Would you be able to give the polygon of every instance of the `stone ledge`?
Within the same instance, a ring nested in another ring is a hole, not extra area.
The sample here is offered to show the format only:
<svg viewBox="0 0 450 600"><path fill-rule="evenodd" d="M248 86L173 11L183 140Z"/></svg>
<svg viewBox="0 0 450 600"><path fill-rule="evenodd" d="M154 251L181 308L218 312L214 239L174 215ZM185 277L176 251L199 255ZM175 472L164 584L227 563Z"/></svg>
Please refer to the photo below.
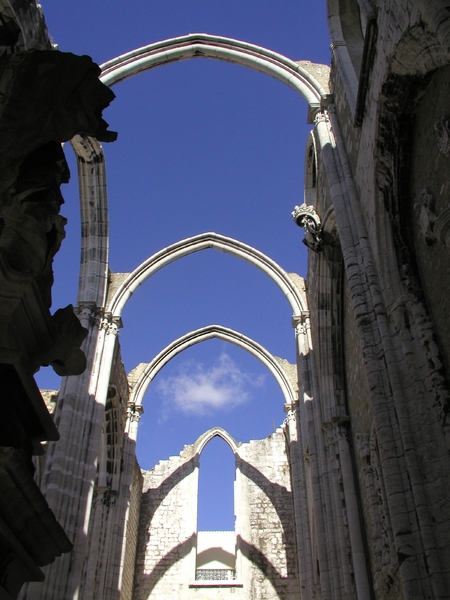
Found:
<svg viewBox="0 0 450 600"><path fill-rule="evenodd" d="M243 587L243 583L236 580L229 580L231 581L226 580L222 581L218 580L211 580L209 581L206 580L202 581L194 581L189 584L189 588L200 588L223 587Z"/></svg>

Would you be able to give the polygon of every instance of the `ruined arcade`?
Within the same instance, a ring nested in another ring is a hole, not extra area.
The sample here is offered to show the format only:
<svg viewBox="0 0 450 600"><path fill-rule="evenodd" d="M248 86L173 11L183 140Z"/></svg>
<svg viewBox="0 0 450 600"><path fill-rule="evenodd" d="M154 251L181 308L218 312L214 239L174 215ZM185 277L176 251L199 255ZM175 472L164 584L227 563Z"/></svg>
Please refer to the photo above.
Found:
<svg viewBox="0 0 450 600"><path fill-rule="evenodd" d="M0 0L0 134L2 141L0 185L0 355L3 418L0 427L0 598L30 600L141 600L170 598L310 599L409 600L450 598L450 327L448 318L450 128L450 4L443 1L328 0L327 6L332 58L331 66L292 59L243 41L207 34L190 34L149 44L97 66L89 59L53 49L41 9L33 0ZM308 282L243 241L213 231L197 234L158 251L127 274L110 271L104 144L115 140L100 114L115 97L109 88L146 70L196 56L232 62L274 77L296 91L307 104L311 131L306 144L304 200L291 214L308 249ZM290 306L294 331L296 365L275 356L256 340L218 323L187 332L126 375L118 337L124 310L132 294L157 271L187 255L207 249L224 252L257 268L275 284ZM286 419L267 439L239 443L223 428L215 427L150 470L142 471L134 455L144 394L154 377L175 356L191 346L213 338L232 343L256 357L276 379L284 399ZM77 304L51 312L52 260L64 238L60 185L69 176L61 144L69 141L78 159L82 223L80 279ZM197 531L196 510L199 458L212 438L221 437L236 458L235 531L218 533ZM50 365L63 377L58 395L41 394L32 376L41 365ZM38 97L42 111L30 110L31 98Z"/></svg>

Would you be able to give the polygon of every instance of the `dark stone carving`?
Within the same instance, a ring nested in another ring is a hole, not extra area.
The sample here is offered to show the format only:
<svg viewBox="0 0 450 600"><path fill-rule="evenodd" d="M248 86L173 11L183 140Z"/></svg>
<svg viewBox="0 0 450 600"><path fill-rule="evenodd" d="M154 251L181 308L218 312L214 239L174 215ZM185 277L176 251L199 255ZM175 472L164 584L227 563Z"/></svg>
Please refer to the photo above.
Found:
<svg viewBox="0 0 450 600"><path fill-rule="evenodd" d="M60 143L70 139L76 134L91 135L102 141L113 141L117 135L107 130L107 124L102 117L102 111L114 97L113 93L98 80L100 70L87 55L82 57L56 51L25 51L0 58L0 139L2 147L0 158L0 261L0 280L1 284L0 299L0 347L24 351L28 356L31 369L36 370L43 364L51 364L59 375L78 374L84 370L84 360L78 348L85 336L70 306L51 317L48 310L51 305L51 287L53 282L52 261L64 237L65 218L58 213L63 200L59 187L69 180L69 171ZM38 319L45 322L38 340L32 331L26 331L27 319L31 330Z"/></svg>
<svg viewBox="0 0 450 600"><path fill-rule="evenodd" d="M39 567L49 563L62 553L70 551L71 545L34 481L32 456L44 453L40 442L58 440L58 433L32 375L41 365L51 365L58 375L76 375L84 372L86 360L80 346L87 334L70 305L51 314L52 263L64 237L66 220L59 212L63 201L59 185L68 182L70 174L61 145L77 134L95 137L101 141L114 141L116 134L108 131L101 113L115 95L98 80L99 67L88 57L53 51L32 50L0 56L0 250L0 377L2 388L0 430L0 597L15 598L24 582L43 580L43 575ZM0 42L15 43L3 37Z"/></svg>

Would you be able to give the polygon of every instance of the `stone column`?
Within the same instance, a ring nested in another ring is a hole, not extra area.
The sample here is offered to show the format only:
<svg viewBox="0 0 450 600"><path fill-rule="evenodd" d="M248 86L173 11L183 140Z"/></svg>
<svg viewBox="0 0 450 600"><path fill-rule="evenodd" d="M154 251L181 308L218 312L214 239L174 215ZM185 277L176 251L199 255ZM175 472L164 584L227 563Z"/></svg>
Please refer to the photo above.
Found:
<svg viewBox="0 0 450 600"><path fill-rule="evenodd" d="M139 513L139 507L131 507L131 488L136 459L135 454L137 435L140 418L144 410L142 405L128 402L127 419L123 452L123 475L121 485L122 492L118 504L118 516L123 519L125 526L123 532L123 536L120 541L120 552L118 570L118 578L121 600L131 600L132 589L128 589L127 582L133 579L137 541L137 536L133 537L133 532L129 531L130 513L137 510ZM128 575L124 578L124 571Z"/></svg>
<svg viewBox="0 0 450 600"><path fill-rule="evenodd" d="M313 586L312 533L310 527L306 481L301 440L299 440L297 418L298 420L298 403L288 409L285 425L289 448L289 457L291 469L291 480L296 533L298 569L302 594L302 600L310 600L314 597Z"/></svg>
<svg viewBox="0 0 450 600"><path fill-rule="evenodd" d="M348 528L351 547L351 552L355 582L358 600L371 600L372 597L371 592L364 545L364 537L361 528L361 521L352 461L350 449L348 430L349 420L347 416L334 422L335 431L339 452L340 467L343 487Z"/></svg>
<svg viewBox="0 0 450 600"><path fill-rule="evenodd" d="M105 316L100 325L95 306L81 308L83 319L91 325L86 343L88 358L88 367L82 376L64 378L57 409L56 422L61 434L61 441L50 445L46 462L43 489L46 499L74 545L72 553L63 557L45 569L45 582L39 585L32 584L27 587L22 597L31 600L54 598L79 599L83 563L85 559L88 545L88 533L100 445L102 424L112 362L119 324L111 315Z"/></svg>

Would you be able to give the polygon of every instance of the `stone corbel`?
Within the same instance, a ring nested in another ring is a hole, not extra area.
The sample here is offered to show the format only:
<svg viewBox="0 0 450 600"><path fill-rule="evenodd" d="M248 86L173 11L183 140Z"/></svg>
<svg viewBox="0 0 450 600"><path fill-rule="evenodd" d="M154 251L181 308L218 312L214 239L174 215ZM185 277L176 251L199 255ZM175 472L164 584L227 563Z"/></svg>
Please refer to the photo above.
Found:
<svg viewBox="0 0 450 600"><path fill-rule="evenodd" d="M307 205L304 203L299 206L295 206L292 216L295 222L298 226L303 228L305 232L305 236L303 240L304 244L315 252L321 253L323 249L322 226L320 218L312 205Z"/></svg>

